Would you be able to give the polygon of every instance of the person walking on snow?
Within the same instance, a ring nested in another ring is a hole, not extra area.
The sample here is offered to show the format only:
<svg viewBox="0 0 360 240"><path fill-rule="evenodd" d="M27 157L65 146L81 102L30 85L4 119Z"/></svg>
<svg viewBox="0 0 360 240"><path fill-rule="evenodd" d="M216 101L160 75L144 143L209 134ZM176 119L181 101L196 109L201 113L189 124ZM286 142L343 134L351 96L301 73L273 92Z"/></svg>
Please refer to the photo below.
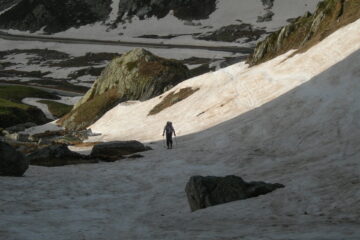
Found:
<svg viewBox="0 0 360 240"><path fill-rule="evenodd" d="M174 128L172 124L172 122L168 121L164 128L162 136L163 134L163 137L166 132L166 140L167 148L170 149L172 148L173 141L172 140L172 135L173 133L176 138L176 134Z"/></svg>

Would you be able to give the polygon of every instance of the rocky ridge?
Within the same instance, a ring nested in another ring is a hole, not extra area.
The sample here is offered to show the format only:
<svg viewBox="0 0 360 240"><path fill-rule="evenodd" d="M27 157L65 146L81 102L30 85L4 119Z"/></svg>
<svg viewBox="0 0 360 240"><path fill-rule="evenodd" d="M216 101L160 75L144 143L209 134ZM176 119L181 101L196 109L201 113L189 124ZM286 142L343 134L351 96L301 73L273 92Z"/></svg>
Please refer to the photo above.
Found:
<svg viewBox="0 0 360 240"><path fill-rule="evenodd" d="M258 43L252 55L248 59L248 63L251 65L255 65L266 61L283 54L292 49L298 49L297 52L305 51L338 29L357 20L360 16L360 2L356 0L324 0L318 4L316 11L312 14L308 12L304 16L294 19L292 23L269 35L265 40Z"/></svg>

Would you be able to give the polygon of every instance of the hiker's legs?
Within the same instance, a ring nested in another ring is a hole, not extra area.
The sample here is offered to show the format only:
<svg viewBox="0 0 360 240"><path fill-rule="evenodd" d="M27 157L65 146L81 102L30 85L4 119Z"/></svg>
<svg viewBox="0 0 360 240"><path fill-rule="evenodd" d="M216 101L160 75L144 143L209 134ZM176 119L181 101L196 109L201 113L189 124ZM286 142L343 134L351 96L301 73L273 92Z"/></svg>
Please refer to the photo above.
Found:
<svg viewBox="0 0 360 240"><path fill-rule="evenodd" d="M167 146L168 148L172 148L172 134L166 134Z"/></svg>

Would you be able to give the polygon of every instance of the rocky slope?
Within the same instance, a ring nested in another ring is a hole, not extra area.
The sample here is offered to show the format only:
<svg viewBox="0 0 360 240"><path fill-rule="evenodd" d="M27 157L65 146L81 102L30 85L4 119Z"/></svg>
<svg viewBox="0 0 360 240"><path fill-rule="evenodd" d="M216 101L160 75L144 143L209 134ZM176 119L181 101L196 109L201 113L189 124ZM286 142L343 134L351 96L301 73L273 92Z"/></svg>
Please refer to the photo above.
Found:
<svg viewBox="0 0 360 240"><path fill-rule="evenodd" d="M118 16L118 20L123 20L126 18L130 18L136 16L143 20L146 17L150 17L155 16L159 18L165 17L172 9L175 16L180 19L188 20L201 19L208 18L210 14L216 10L216 0L169 0L165 1L161 0L128 0L126 1L120 1Z"/></svg>
<svg viewBox="0 0 360 240"><path fill-rule="evenodd" d="M146 100L158 95L169 89L190 76L190 72L187 67L175 60L169 60L158 57L143 49L138 48L131 51L118 58L115 58L104 70L92 87L74 107L72 111L59 121L66 129L82 129L88 126L102 116L105 112L118 103L130 100Z"/></svg>
<svg viewBox="0 0 360 240"><path fill-rule="evenodd" d="M325 38L338 29L357 20L360 16L360 1L356 0L324 0L318 4L318 6L314 14L306 13L305 15L294 20L294 22L282 28L278 31L270 35L263 41L258 44L253 54L249 57L248 61L252 66L266 61L282 54L292 49L298 49L298 52L305 51Z"/></svg>
<svg viewBox="0 0 360 240"><path fill-rule="evenodd" d="M10 29L11 28L19 30L35 32L43 28L44 32L50 33L63 31L71 27L75 27L99 21L106 19L111 10L110 3L111 5L111 0L98 1L94 0L81 0L77 1L67 0L62 1L50 0L21 0L17 4L7 11L0 15L0 28Z"/></svg>

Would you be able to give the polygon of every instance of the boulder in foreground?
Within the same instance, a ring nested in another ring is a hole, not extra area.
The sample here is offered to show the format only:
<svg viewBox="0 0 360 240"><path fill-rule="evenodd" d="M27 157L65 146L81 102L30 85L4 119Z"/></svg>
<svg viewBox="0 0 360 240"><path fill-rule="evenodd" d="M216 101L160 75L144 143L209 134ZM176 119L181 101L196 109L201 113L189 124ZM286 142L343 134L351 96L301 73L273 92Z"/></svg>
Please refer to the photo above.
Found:
<svg viewBox="0 0 360 240"><path fill-rule="evenodd" d="M92 163L96 163L99 161L86 156L82 155L78 153L70 151L66 144L52 145L38 150L26 156L29 161L31 165L35 165L51 167L69 165L75 164Z"/></svg>
<svg viewBox="0 0 360 240"><path fill-rule="evenodd" d="M127 155L145 151L152 149L148 147L147 147L143 144L137 141L133 140L134 141L118 141L96 144L92 150L91 155L92 158L98 158L104 161L115 161L121 158L125 155Z"/></svg>
<svg viewBox="0 0 360 240"><path fill-rule="evenodd" d="M269 193L279 188L283 188L285 186L277 183L273 184L262 182L251 182L247 183L241 178L236 176L230 175L231 176L222 177L206 176L208 177L198 176L192 176L187 184L185 189L190 207L192 211L194 211L216 205L226 203L233 201L245 199L255 197Z"/></svg>
<svg viewBox="0 0 360 240"><path fill-rule="evenodd" d="M6 143L2 142L0 142L0 176L22 176L28 168L29 167L29 163L24 157L22 153L16 151L13 147Z"/></svg>

